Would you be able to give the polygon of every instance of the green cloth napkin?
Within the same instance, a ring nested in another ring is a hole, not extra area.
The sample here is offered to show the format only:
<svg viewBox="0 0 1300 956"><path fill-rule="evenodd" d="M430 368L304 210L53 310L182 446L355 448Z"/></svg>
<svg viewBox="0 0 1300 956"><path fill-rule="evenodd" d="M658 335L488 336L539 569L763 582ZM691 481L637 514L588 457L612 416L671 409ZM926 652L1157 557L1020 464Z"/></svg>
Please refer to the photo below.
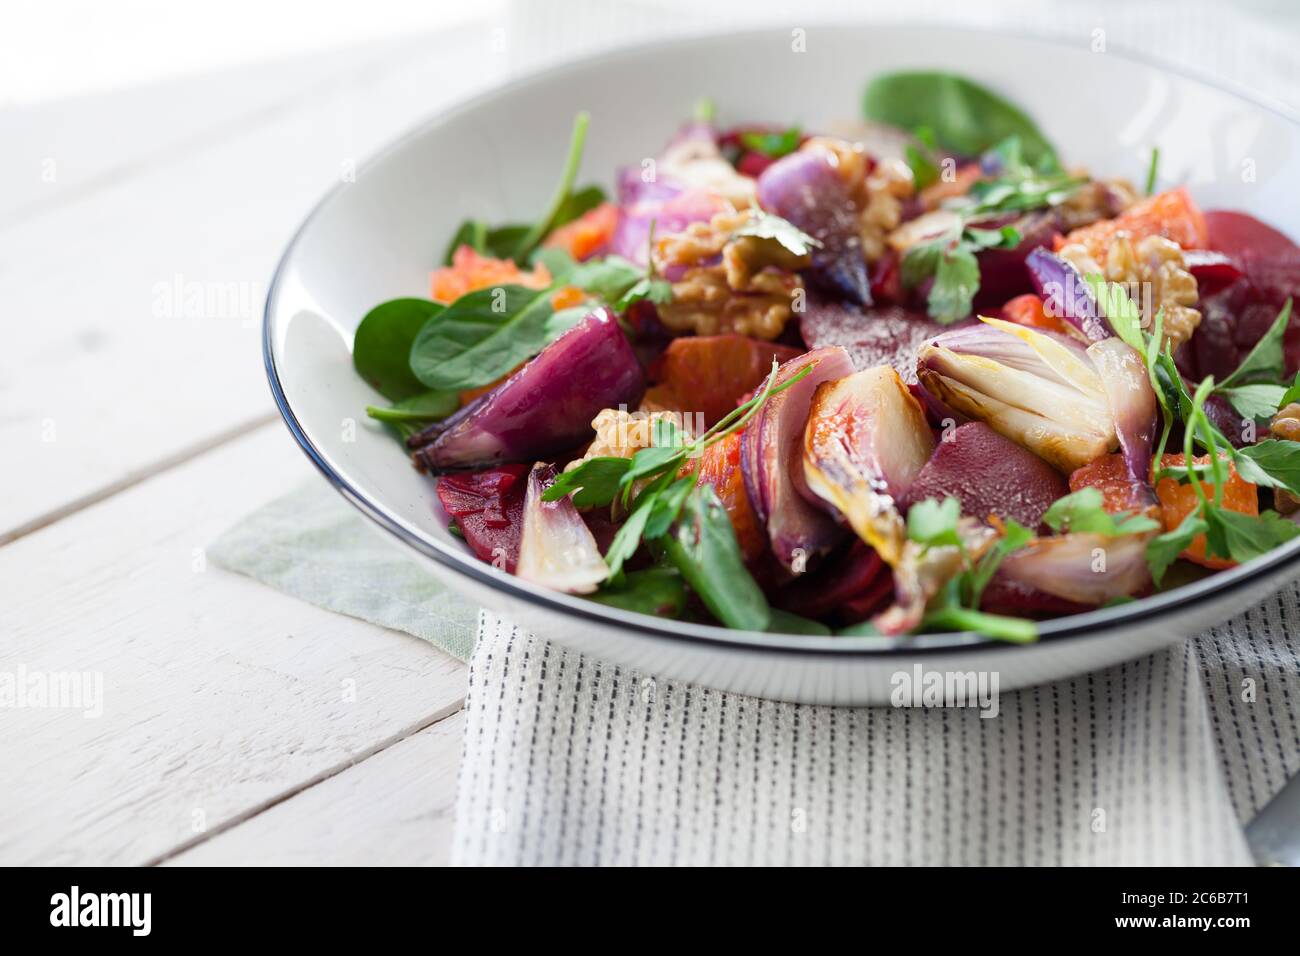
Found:
<svg viewBox="0 0 1300 956"><path fill-rule="evenodd" d="M437 581L430 573L383 538L383 534L323 482L317 479L240 519L208 548L208 557L214 563L319 606L417 636L465 662L474 647L479 608Z"/></svg>

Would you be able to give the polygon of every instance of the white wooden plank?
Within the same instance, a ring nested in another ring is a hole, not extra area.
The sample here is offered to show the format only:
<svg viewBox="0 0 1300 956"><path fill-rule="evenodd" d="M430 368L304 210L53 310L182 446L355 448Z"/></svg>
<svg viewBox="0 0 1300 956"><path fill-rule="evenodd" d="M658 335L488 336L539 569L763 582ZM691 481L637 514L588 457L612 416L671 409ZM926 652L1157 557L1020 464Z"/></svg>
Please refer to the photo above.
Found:
<svg viewBox="0 0 1300 956"><path fill-rule="evenodd" d="M7 228L0 221L0 316L6 343L0 357L0 444L23 465L23 481L8 484L0 505L0 538L148 466L240 423L260 420L270 407L260 356L259 320L267 283L283 247L313 202L355 163L441 105L493 81L505 58L482 56L490 40L486 30L455 35L362 76L350 86L286 112L273 112L195 152L181 152L141 173Z"/></svg>
<svg viewBox="0 0 1300 956"><path fill-rule="evenodd" d="M240 819L455 711L462 699L465 667L421 641L308 605L202 562L202 548L241 515L309 478L310 467L280 426L272 424L1 549L0 676L89 672L102 680L102 716L86 717L83 708L0 707L0 760L7 769L0 791L0 864L125 864L147 862Z"/></svg>
<svg viewBox="0 0 1300 956"><path fill-rule="evenodd" d="M448 861L452 833L457 771L461 754L464 714L459 713L437 723L232 828L164 862L168 865L226 866L231 865L445 865Z"/></svg>

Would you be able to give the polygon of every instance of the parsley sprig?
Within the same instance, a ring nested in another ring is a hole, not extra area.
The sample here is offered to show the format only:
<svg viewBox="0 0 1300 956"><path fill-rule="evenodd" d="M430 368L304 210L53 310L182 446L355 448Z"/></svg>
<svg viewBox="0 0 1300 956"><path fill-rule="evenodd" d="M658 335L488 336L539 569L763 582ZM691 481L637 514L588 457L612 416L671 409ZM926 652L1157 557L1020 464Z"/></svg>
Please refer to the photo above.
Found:
<svg viewBox="0 0 1300 956"><path fill-rule="evenodd" d="M1300 381L1290 387L1258 381L1261 377L1279 377L1283 366L1282 337L1290 318L1291 300L1286 303L1274 323L1236 371L1218 385L1210 375L1190 391L1176 365L1170 343L1163 342L1163 311L1157 310L1150 335L1142 329L1139 310L1121 286L1094 274L1086 277L1116 335L1136 350L1146 365L1164 421L1155 453L1154 482L1168 477L1193 486L1198 503L1175 528L1153 538L1147 545L1147 563L1158 586L1174 560L1200 535L1205 534L1207 555L1245 562L1300 535L1300 528L1270 510L1254 516L1223 507L1223 495L1231 464L1244 479L1260 487L1282 488L1300 495L1300 443L1272 438L1238 449L1209 418L1204 405L1212 395L1223 395L1247 418L1267 418L1293 394L1300 394ZM1163 466L1163 456L1175 424L1182 424L1184 465ZM1246 413L1233 399L1242 400L1238 390L1263 384L1272 386ZM1198 448L1207 453L1210 461L1199 465L1194 457Z"/></svg>
<svg viewBox="0 0 1300 956"><path fill-rule="evenodd" d="M810 364L779 384L775 381L778 366L775 362L763 388L750 400L743 403L698 437L690 438L669 418L655 421L651 430L651 446L637 451L631 458L603 456L588 459L575 468L561 474L542 496L549 502L569 494L580 508L612 505L617 499L630 512L612 541L605 557L612 579L619 575L623 565L636 551L642 540L656 540L668 534L697 483L697 474L678 475L685 464L713 444L747 425L768 398L794 385L813 370Z"/></svg>
<svg viewBox="0 0 1300 956"><path fill-rule="evenodd" d="M923 546L922 557L929 548L948 546L956 547L961 554L962 571L947 582L932 601L921 623L921 630L970 630L1003 640L1020 643L1037 640L1037 626L1032 620L988 613L978 609L985 588L1004 559L1030 542L1035 533L1011 519L1004 523L1002 536L977 559L973 561L960 532L961 505L956 498L948 497L942 501L927 499L916 503L908 510L907 529L909 540Z"/></svg>

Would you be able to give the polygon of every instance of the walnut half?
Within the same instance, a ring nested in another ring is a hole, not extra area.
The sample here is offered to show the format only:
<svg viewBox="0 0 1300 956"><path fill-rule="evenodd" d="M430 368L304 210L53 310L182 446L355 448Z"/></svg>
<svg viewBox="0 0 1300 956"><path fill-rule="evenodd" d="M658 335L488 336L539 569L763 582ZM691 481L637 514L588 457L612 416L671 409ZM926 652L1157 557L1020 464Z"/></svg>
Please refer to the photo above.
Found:
<svg viewBox="0 0 1300 956"><path fill-rule="evenodd" d="M1099 273L1110 281L1122 284L1142 312L1144 326L1150 327L1156 310L1163 309L1163 344L1170 344L1174 349L1189 340L1201 321L1201 313L1193 307L1198 303L1197 281L1187 268L1181 247L1171 240L1158 236L1149 236L1134 243L1129 234L1121 231L1110 242L1104 267L1093 259L1084 245L1076 243L1064 246L1059 253L1084 275Z"/></svg>
<svg viewBox="0 0 1300 956"><path fill-rule="evenodd" d="M690 224L683 232L656 238L654 253L655 268L661 275L681 274L672 284L672 302L659 306L660 320L672 331L708 335L737 333L771 341L780 335L791 316L796 298L803 286L797 271L808 266L808 256L794 255L777 240L734 234L756 215L750 210L719 212L710 221Z"/></svg>

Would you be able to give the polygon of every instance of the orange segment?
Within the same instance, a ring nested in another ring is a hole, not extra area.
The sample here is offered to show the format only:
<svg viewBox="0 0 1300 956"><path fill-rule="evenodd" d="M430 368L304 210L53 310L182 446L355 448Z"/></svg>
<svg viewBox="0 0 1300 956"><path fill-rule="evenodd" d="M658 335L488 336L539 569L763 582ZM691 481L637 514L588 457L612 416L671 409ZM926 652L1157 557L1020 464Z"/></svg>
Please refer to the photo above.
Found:
<svg viewBox="0 0 1300 956"><path fill-rule="evenodd" d="M1180 484L1175 478L1164 478L1157 483L1155 490L1161 505L1163 520L1166 530L1175 530L1200 501L1192 484ZM1256 486L1240 477L1232 464L1227 462L1229 478L1223 487L1222 507L1243 514L1258 515L1258 499ZM1206 535L1198 535L1180 556L1190 561L1210 568L1221 569L1235 566L1236 562L1218 557L1206 557ZM1162 459L1162 466L1182 465L1186 462L1184 454L1165 454ZM1197 465L1207 465L1210 461L1209 455L1194 458ZM1208 485L1203 488L1208 498L1213 494L1213 488Z"/></svg>
<svg viewBox="0 0 1300 956"><path fill-rule="evenodd" d="M1088 487L1096 488L1102 493L1104 510L1111 513L1144 511L1145 506L1142 486L1129 477L1122 454L1108 454L1100 457L1088 464L1077 469L1070 475L1069 484L1071 492L1076 492Z"/></svg>
<svg viewBox="0 0 1300 956"><path fill-rule="evenodd" d="M741 431L733 433L709 446L698 458L689 459L679 472L681 476L696 473L700 482L712 485L730 518L744 559L749 563L761 556L766 547L766 535L754 512L746 491L740 459Z"/></svg>
<svg viewBox="0 0 1300 956"><path fill-rule="evenodd" d="M532 271L521 270L514 262L481 255L468 245L462 245L454 252L452 265L435 270L431 276L431 293L434 300L447 305L468 292L500 285L515 284L537 289L545 288L552 281L548 271L541 263Z"/></svg>
<svg viewBox="0 0 1300 956"><path fill-rule="evenodd" d="M565 250L576 260L581 261L590 257L609 244L618 221L618 207L610 203L604 203L590 210L579 218L552 231L543 244L547 248L559 248Z"/></svg>
<svg viewBox="0 0 1300 956"><path fill-rule="evenodd" d="M1067 330L1061 319L1047 314L1043 300L1037 295L1031 293L1015 297L1007 302L1002 308L1002 316L1005 320L1029 327L1066 333Z"/></svg>
<svg viewBox="0 0 1300 956"><path fill-rule="evenodd" d="M733 334L714 336L692 336L673 339L660 360L656 384L647 395L654 404L677 402L670 408L693 415L699 412L706 426L711 426L735 408L743 397L761 384L770 372L773 358L782 363L801 353L797 349Z"/></svg>
<svg viewBox="0 0 1300 956"><path fill-rule="evenodd" d="M1075 229L1065 237L1058 237L1054 245L1058 250L1068 244L1080 243L1086 246L1093 259L1104 264L1109 243L1119 231L1127 232L1134 242L1151 236L1162 236L1175 242L1185 249L1202 249L1208 244L1208 232L1204 216L1183 186L1139 201L1117 217Z"/></svg>

